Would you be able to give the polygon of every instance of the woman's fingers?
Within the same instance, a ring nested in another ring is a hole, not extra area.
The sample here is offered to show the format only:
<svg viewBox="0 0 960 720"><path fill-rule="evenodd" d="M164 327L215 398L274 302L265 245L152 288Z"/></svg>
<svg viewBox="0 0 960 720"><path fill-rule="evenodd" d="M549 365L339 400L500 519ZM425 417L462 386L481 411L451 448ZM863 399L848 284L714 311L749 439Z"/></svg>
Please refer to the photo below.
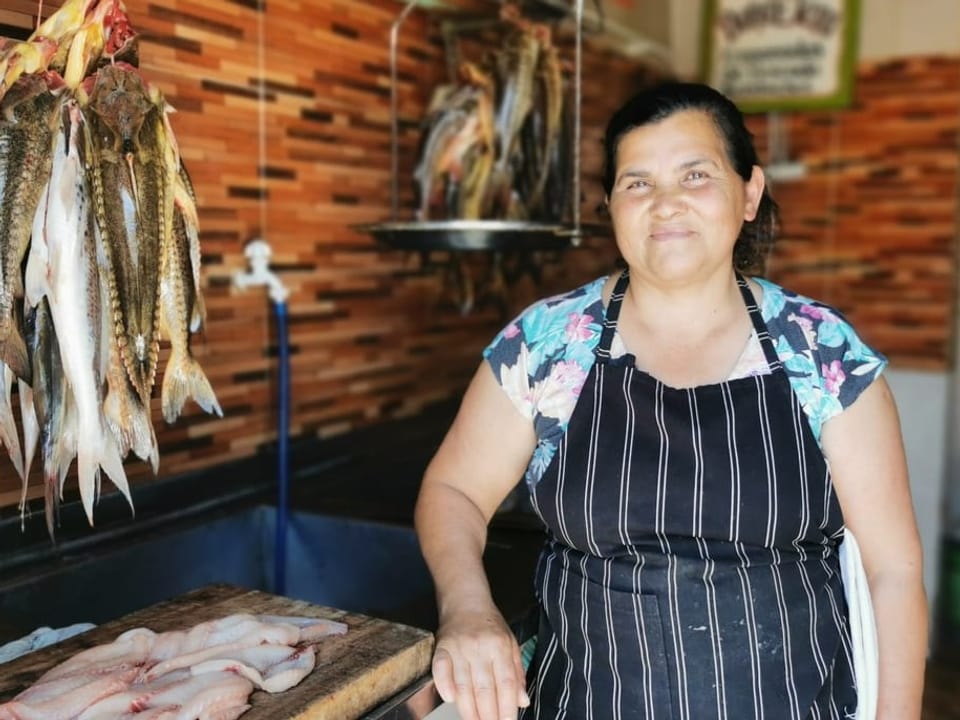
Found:
<svg viewBox="0 0 960 720"><path fill-rule="evenodd" d="M498 713L498 704L497 700L499 688L495 682L494 676L489 664L472 666L472 682L473 696L478 718L482 720L504 720L513 716Z"/></svg>
<svg viewBox="0 0 960 720"><path fill-rule="evenodd" d="M434 655L432 663L432 674L434 683L438 693L444 702L454 702L456 697L456 687L454 679L453 662L451 655L445 648L438 648Z"/></svg>
<svg viewBox="0 0 960 720"><path fill-rule="evenodd" d="M518 646L511 632L499 616L484 613L465 613L443 624L438 633L438 640L433 662L434 683L442 700L455 702L462 720L516 720L518 707L528 705L524 685L524 675Z"/></svg>
<svg viewBox="0 0 960 720"><path fill-rule="evenodd" d="M501 662L494 666L496 677L496 685L498 701L498 711L497 720L515 720L517 716L517 710L520 705L519 700L522 689L522 675L517 677L515 665L508 662Z"/></svg>
<svg viewBox="0 0 960 720"><path fill-rule="evenodd" d="M517 689L517 703L518 707L528 707L530 703L530 699L526 691L525 672L519 646L515 646L513 650L514 671L519 682Z"/></svg>

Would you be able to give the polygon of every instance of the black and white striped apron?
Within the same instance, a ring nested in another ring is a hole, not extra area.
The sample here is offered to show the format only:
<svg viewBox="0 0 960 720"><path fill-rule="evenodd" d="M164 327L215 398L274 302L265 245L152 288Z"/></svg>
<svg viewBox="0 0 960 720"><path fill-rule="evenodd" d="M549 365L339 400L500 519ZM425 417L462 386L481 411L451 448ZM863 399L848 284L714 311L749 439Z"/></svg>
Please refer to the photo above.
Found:
<svg viewBox="0 0 960 720"><path fill-rule="evenodd" d="M836 549L844 525L828 468L746 282L738 276L738 284L772 372L684 390L669 387L636 368L633 356L610 359L610 348L628 279L626 271L615 286L594 364L551 465L533 489L533 505L550 532L536 572L541 609L537 645L528 680L533 703L523 718L706 720L843 718L856 708L847 614Z"/></svg>

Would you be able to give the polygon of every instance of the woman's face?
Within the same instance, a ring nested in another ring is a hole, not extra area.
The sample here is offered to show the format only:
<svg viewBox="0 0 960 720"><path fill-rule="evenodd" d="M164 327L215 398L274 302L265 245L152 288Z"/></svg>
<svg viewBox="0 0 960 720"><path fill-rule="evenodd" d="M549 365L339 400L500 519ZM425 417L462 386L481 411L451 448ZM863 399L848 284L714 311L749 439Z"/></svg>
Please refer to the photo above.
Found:
<svg viewBox="0 0 960 720"><path fill-rule="evenodd" d="M709 116L701 110L679 111L658 122L633 129L622 137L617 150L615 180L608 202L618 247L632 272L664 282L682 282L694 280L732 266L732 252L743 222L755 218L763 189L763 174L759 167L754 167L751 180L746 182L736 172L727 155L724 140Z"/></svg>

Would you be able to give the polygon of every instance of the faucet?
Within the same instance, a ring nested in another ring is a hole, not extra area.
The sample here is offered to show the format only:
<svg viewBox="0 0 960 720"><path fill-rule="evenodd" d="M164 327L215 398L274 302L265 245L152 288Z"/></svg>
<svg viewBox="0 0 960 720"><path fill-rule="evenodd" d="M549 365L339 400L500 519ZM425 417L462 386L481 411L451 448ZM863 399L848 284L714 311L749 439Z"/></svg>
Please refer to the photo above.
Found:
<svg viewBox="0 0 960 720"><path fill-rule="evenodd" d="M289 291L276 274L269 267L269 262L272 252L269 244L264 239L258 238L249 242L245 248L244 253L248 260L250 268L248 272L236 272L233 277L233 283L235 287L241 290L260 285L267 285L270 299L277 304L285 303L289 295Z"/></svg>

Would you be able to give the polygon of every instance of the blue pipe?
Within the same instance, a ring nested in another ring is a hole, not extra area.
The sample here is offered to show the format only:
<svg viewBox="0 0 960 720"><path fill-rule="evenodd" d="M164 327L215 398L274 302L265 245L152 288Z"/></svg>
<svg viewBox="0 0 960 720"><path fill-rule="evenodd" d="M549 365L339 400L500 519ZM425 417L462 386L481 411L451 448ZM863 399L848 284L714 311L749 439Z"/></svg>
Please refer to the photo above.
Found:
<svg viewBox="0 0 960 720"><path fill-rule="evenodd" d="M277 465L277 491L275 521L274 570L274 595L285 595L286 587L287 543L287 532L289 509L289 460L290 368L286 302L274 302L278 351L278 410Z"/></svg>

